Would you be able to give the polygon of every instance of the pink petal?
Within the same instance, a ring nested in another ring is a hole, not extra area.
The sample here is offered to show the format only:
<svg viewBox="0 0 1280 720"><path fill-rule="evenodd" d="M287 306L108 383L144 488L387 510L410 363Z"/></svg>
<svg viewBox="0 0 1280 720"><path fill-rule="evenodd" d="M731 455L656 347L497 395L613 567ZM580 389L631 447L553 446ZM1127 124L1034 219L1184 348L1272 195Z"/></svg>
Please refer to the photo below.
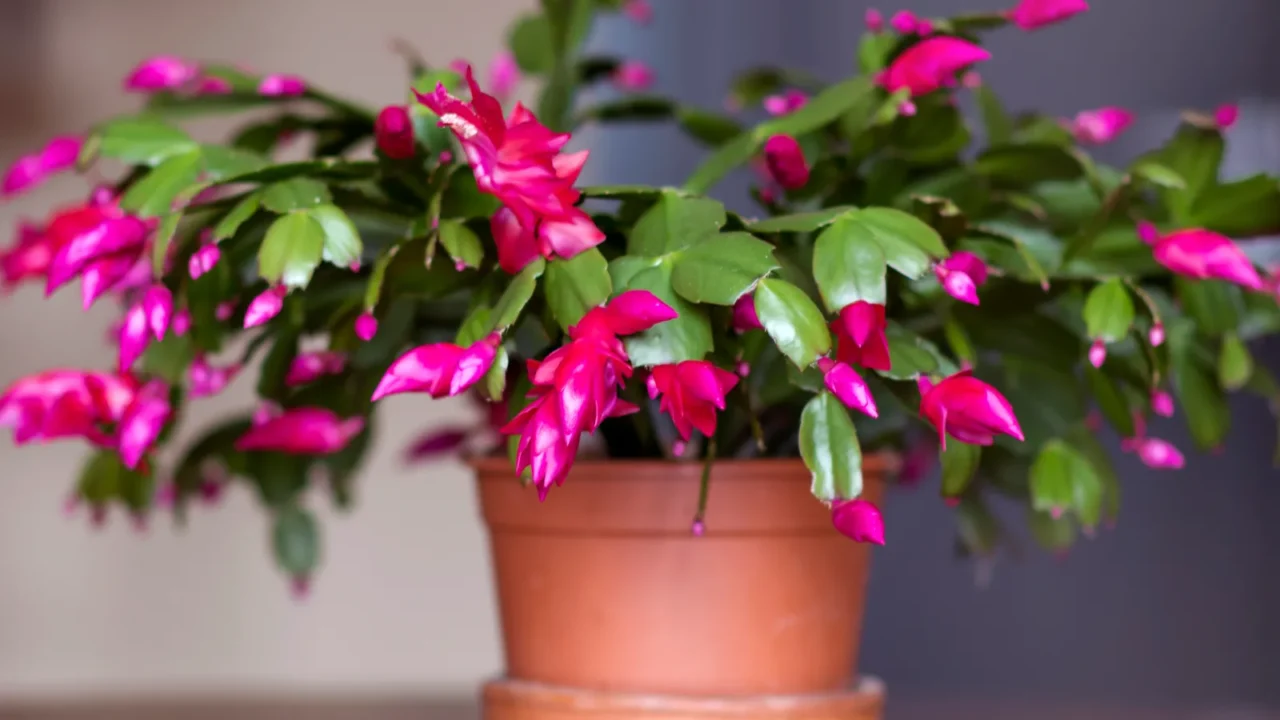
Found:
<svg viewBox="0 0 1280 720"><path fill-rule="evenodd" d="M42 158L38 155L28 155L20 158L7 170L0 184L0 195L11 196L21 193L35 186L44 180L46 175Z"/></svg>
<svg viewBox="0 0 1280 720"><path fill-rule="evenodd" d="M641 290L632 290L621 293L606 304L606 322L615 334L624 336L642 332L660 323L675 319L679 316L676 311L649 291Z"/></svg>
<svg viewBox="0 0 1280 720"><path fill-rule="evenodd" d="M509 51L503 50L495 56L490 66L489 84L493 92L497 97L504 98L509 97L516 89L520 80L520 71L513 54Z"/></svg>
<svg viewBox="0 0 1280 720"><path fill-rule="evenodd" d="M914 96L931 93L954 82L957 74L972 64L990 59L990 53L973 43L951 36L934 36L914 45L898 56L877 81L891 93L905 88Z"/></svg>
<svg viewBox="0 0 1280 720"><path fill-rule="evenodd" d="M424 435L414 442L406 454L406 461L414 463L453 453L463 446L471 434L471 430L464 428L449 428Z"/></svg>
<svg viewBox="0 0 1280 720"><path fill-rule="evenodd" d="M653 21L653 10L648 0L625 0L622 8L622 12L633 21L642 25L646 25Z"/></svg>
<svg viewBox="0 0 1280 720"><path fill-rule="evenodd" d="M974 280L966 273L958 271L949 271L941 265L935 266L935 272L945 292L955 299L965 303L977 306L979 301Z"/></svg>
<svg viewBox="0 0 1280 720"><path fill-rule="evenodd" d="M885 527L881 513L872 502L858 499L835 502L832 508L832 523L838 531L857 542L866 542L883 546L885 542Z"/></svg>
<svg viewBox="0 0 1280 720"><path fill-rule="evenodd" d="M1088 359L1090 364L1096 368L1101 368L1105 362L1107 354L1106 346L1103 340L1098 339L1093 342L1088 351Z"/></svg>
<svg viewBox="0 0 1280 720"><path fill-rule="evenodd" d="M1165 337L1165 330L1163 325L1159 323L1155 323L1150 330L1148 338L1152 347L1159 347L1164 343Z"/></svg>
<svg viewBox="0 0 1280 720"><path fill-rule="evenodd" d="M131 71L123 83L125 91L150 93L165 90L175 90L185 85L195 78L199 72L199 66L177 57L161 55L143 61Z"/></svg>
<svg viewBox="0 0 1280 720"><path fill-rule="evenodd" d="M142 390L134 401L125 412L118 429L119 441L119 451L123 464L131 469L136 468L143 457L155 443L171 413L168 397L168 388L160 383L153 383Z"/></svg>
<svg viewBox="0 0 1280 720"><path fill-rule="evenodd" d="M873 418L878 417L878 410L869 388L861 376L851 367L844 363L832 361L826 358L821 358L818 365L824 371L824 384L829 391L848 407L859 411Z"/></svg>
<svg viewBox="0 0 1280 720"><path fill-rule="evenodd" d="M1157 391L1152 394L1151 402L1152 410L1158 415L1165 417L1173 417L1175 410L1175 406L1173 398L1168 392L1162 391Z"/></svg>
<svg viewBox="0 0 1280 720"><path fill-rule="evenodd" d="M645 63L632 60L623 62L615 71L613 75L613 81L616 87L623 91L634 92L648 89L654 83L654 73Z"/></svg>
<svg viewBox="0 0 1280 720"><path fill-rule="evenodd" d="M732 312L732 325L735 330L740 333L762 328L755 306L754 295L749 292L742 296L735 302Z"/></svg>
<svg viewBox="0 0 1280 720"><path fill-rule="evenodd" d="M223 367L211 366L203 356L198 356L193 361L188 370L189 394L193 398L209 397L220 393L235 377L241 369L241 365L237 363Z"/></svg>
<svg viewBox="0 0 1280 720"><path fill-rule="evenodd" d="M885 22L883 15L878 9L870 8L865 11L865 24L868 30L873 33L878 33L883 31Z"/></svg>
<svg viewBox="0 0 1280 720"><path fill-rule="evenodd" d="M168 288L157 283L147 290L143 298L142 303L147 319L147 324L156 340L162 340L169 327L173 312L173 297Z"/></svg>
<svg viewBox="0 0 1280 720"><path fill-rule="evenodd" d="M354 330L355 328L355 335L363 341L368 342L376 335L378 328L378 321L371 312L366 311L356 318Z"/></svg>
<svg viewBox="0 0 1280 720"><path fill-rule="evenodd" d="M236 449L244 451L273 451L293 454L314 455L329 454L343 449L364 428L364 419L360 417L343 419L325 408L304 407L291 409L252 427L238 439L235 445Z"/></svg>
<svg viewBox="0 0 1280 720"><path fill-rule="evenodd" d="M893 15L889 22L890 25L895 32L905 35L912 34L916 29L918 20L915 15L910 11L904 10L898 12Z"/></svg>
<svg viewBox="0 0 1280 720"><path fill-rule="evenodd" d="M1087 11L1089 6L1086 0L1021 0L1015 8L1009 12L1009 19L1024 30L1032 30L1065 20L1077 14Z"/></svg>
<svg viewBox="0 0 1280 720"><path fill-rule="evenodd" d="M244 328L247 329L265 324L281 312L287 290L283 285L265 290L251 301L245 313Z"/></svg>
<svg viewBox="0 0 1280 720"><path fill-rule="evenodd" d="M405 159L413 157L416 152L414 130L408 109L400 105L390 105L383 108L376 117L374 127L376 144L383 154L392 159Z"/></svg>
<svg viewBox="0 0 1280 720"><path fill-rule="evenodd" d="M1115 139L1132 124L1134 117L1133 113L1125 109L1117 107L1106 107L1095 110L1083 111L1078 114L1071 124L1076 139L1082 144L1097 145L1108 143Z"/></svg>
<svg viewBox="0 0 1280 720"><path fill-rule="evenodd" d="M126 313L118 340L119 344L118 367L121 372L127 372L142 354L149 343L148 330L148 319L145 307L141 302L131 307Z"/></svg>
<svg viewBox="0 0 1280 720"><path fill-rule="evenodd" d="M1234 126L1238 120L1239 116L1239 106L1235 104L1226 104L1216 108L1214 116L1215 122L1220 130L1227 130Z"/></svg>
<svg viewBox="0 0 1280 720"><path fill-rule="evenodd" d="M220 250L217 244L209 243L203 245L190 257L188 265L189 274L192 280L197 279L212 269L220 259Z"/></svg>
<svg viewBox="0 0 1280 720"><path fill-rule="evenodd" d="M266 96L282 96L289 97L303 95L306 91L306 82L296 75L282 74L271 74L262 78L258 88L258 94Z"/></svg>
<svg viewBox="0 0 1280 720"><path fill-rule="evenodd" d="M787 135L774 135L767 140L764 147L764 158L772 179L785 189L794 190L804 187L808 182L810 171L802 149L795 139Z"/></svg>
<svg viewBox="0 0 1280 720"><path fill-rule="evenodd" d="M323 351L299 354L295 357L288 370L284 381L286 386L293 387L310 383L322 377L342 373L346 366L346 357L343 353Z"/></svg>
<svg viewBox="0 0 1280 720"><path fill-rule="evenodd" d="M74 167L84 141L79 136L60 136L52 139L44 147L41 154L41 162L46 173L55 173Z"/></svg>
<svg viewBox="0 0 1280 720"><path fill-rule="evenodd" d="M1182 469L1185 464L1185 459L1182 453L1169 442L1155 438L1146 438L1139 441L1137 449L1140 460L1149 467L1156 469Z"/></svg>

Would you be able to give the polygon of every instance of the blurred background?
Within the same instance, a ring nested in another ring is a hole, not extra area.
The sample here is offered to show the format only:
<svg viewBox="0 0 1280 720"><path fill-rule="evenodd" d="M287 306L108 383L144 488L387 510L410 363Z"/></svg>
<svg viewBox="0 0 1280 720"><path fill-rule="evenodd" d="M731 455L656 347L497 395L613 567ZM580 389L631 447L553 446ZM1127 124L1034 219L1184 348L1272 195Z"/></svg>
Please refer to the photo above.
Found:
<svg viewBox="0 0 1280 720"><path fill-rule="evenodd" d="M309 600L295 603L268 556L266 523L247 492L231 493L217 509L198 509L182 531L158 516L144 533L119 515L95 532L84 514L65 516L62 506L83 456L72 443L15 450L6 438L0 448L0 718L33 708L146 698L405 698L405 717L453 717L427 708L430 697L468 699L479 681L500 671L501 662L484 540L467 471L455 462L406 468L401 453L416 435L472 411L466 404L401 396L384 406L379 450L362 475L355 514L325 518L324 566ZM1060 717L1263 718L1280 705L1279 487L1270 461L1276 430L1262 403L1239 399L1232 438L1219 455L1190 455L1183 473L1159 473L1119 456L1126 496L1120 524L1060 559L1033 550L982 569L952 558L953 521L932 484L897 492L887 506L890 544L877 553L863 653L863 666L888 681L891 720L963 715ZM264 72L294 72L329 90L374 105L404 101L405 63L389 49L394 37L411 42L436 66L462 57L484 66L502 45L505 23L533 0L218 0L4 0L0 7L0 160L5 163L57 133L74 132L139 102L119 92L121 78L143 57L162 53L239 63ZM1108 152L1120 160L1164 140L1182 110L1240 100L1243 118L1230 134L1229 173L1280 172L1280 88L1273 37L1280 24L1280 1L1261 0L1099 0L1090 14L1030 36L1008 29L992 37L993 60L981 73L1014 111L1035 107L1061 115L1112 103L1136 110L1141 121ZM656 91L716 110L732 75L752 65L785 63L833 80L848 72L867 3L863 0L652 0L656 19L648 28L614 17L598 23L590 42L596 49L645 61L656 70ZM38 288L25 287L0 302L0 383L51 366L108 366L113 360L104 336L111 309L82 313L73 292L44 301ZM586 132L577 142L595 149L585 182L679 183L700 153L672 128L635 127ZM0 208L0 229L82 195L85 181L69 176ZM199 404L185 434L250 401L251 373L222 395ZM978 0L914 0L910 9L927 16L988 9ZM1189 446L1179 417L1154 432ZM1259 361L1277 370L1280 346L1254 348ZM745 198L745 182L721 187L724 198Z"/></svg>

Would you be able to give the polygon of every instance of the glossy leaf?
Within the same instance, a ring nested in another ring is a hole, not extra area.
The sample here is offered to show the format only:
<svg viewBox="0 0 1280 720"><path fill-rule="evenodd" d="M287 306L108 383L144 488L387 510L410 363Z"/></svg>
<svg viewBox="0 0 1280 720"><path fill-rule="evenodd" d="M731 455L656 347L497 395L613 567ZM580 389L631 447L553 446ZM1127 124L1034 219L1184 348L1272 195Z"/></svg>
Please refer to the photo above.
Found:
<svg viewBox="0 0 1280 720"><path fill-rule="evenodd" d="M100 143L97 150L101 156L117 159L125 163L155 166L171 156L198 150L199 146L187 133L155 118L138 117L117 120L107 124L99 130Z"/></svg>
<svg viewBox="0 0 1280 720"><path fill-rule="evenodd" d="M773 246L744 231L711 235L691 247L681 251L675 259L672 271L672 284L677 293L693 303L707 303L731 306L763 277L779 267L773 255Z"/></svg>
<svg viewBox="0 0 1280 720"><path fill-rule="evenodd" d="M362 258L363 246L358 230L346 213L336 206L325 204L311 209L305 212L322 226L324 235L322 256L323 260L341 268L349 268L354 265L358 266Z"/></svg>
<svg viewBox="0 0 1280 720"><path fill-rule="evenodd" d="M625 341L628 354L635 365L644 366L674 363L686 360L699 360L712 350L713 344L711 324L705 310L683 299L672 287L672 270L669 262L661 262L645 267L634 267L624 271L611 270L614 277L620 280L614 285L617 292L635 289L649 291L677 312L677 318L659 324L640 334L627 337ZM628 275L625 284L620 279Z"/></svg>
<svg viewBox="0 0 1280 720"><path fill-rule="evenodd" d="M169 156L129 189L123 196L120 203L122 208L143 217L156 217L172 211L175 201L180 193L196 183L201 172L203 159L199 149L192 149Z"/></svg>
<svg viewBox="0 0 1280 720"><path fill-rule="evenodd" d="M905 244L916 248L926 253L929 257L939 259L948 257L949 253L941 237L937 231L917 218L905 212L889 208L877 207L863 209L856 212L852 218L872 232L883 247L889 265L905 275L914 278L913 274L895 264L895 256L902 254L898 246ZM912 266L905 258L898 262L905 266Z"/></svg>
<svg viewBox="0 0 1280 720"><path fill-rule="evenodd" d="M1080 161L1062 146L1051 144L998 145L985 151L975 160L974 169L979 173L989 177L994 181L1004 185L1019 187L1027 187L1047 180L1067 180L1080 177L1083 171Z"/></svg>
<svg viewBox="0 0 1280 720"><path fill-rule="evenodd" d="M1192 203L1209 187L1216 183L1225 148L1222 136L1216 130L1202 129L1184 123L1178 130L1173 139L1150 157L1183 178L1185 188L1166 188L1161 191L1161 199L1170 210L1175 222L1185 225L1190 224Z"/></svg>
<svg viewBox="0 0 1280 720"><path fill-rule="evenodd" d="M538 259L513 277L493 308L492 317L493 330L504 331L514 325L536 290L538 278L543 274L546 266L542 259Z"/></svg>
<svg viewBox="0 0 1280 720"><path fill-rule="evenodd" d="M981 447L964 443L951 439L941 454L942 494L947 497L957 497L964 494L978 469L981 458Z"/></svg>
<svg viewBox="0 0 1280 720"><path fill-rule="evenodd" d="M243 149L211 144L205 144L200 147L204 162L204 171L211 180L220 180L227 177L242 175L260 170L268 165L268 160L260 154Z"/></svg>
<svg viewBox="0 0 1280 720"><path fill-rule="evenodd" d="M991 145L998 145L1009 142L1013 133L1013 123L1003 106L999 98L989 85L984 84L974 89L974 96L977 101L985 129L987 142Z"/></svg>
<svg viewBox="0 0 1280 720"><path fill-rule="evenodd" d="M612 285L608 270L608 263L598 249L592 248L569 259L554 259L547 263L544 289L548 305L557 321L565 330L578 322L587 311L605 302L612 292Z"/></svg>
<svg viewBox="0 0 1280 720"><path fill-rule="evenodd" d="M788 282L779 279L767 278L759 283L754 294L755 306L761 323L778 348L799 368L806 368L831 350L831 339L821 311L803 291Z"/></svg>
<svg viewBox="0 0 1280 720"><path fill-rule="evenodd" d="M510 361L509 354L505 346L499 346L493 364L485 376L480 386L486 398L491 402L499 402L503 400L506 387L508 370Z"/></svg>
<svg viewBox="0 0 1280 720"><path fill-rule="evenodd" d="M1039 452L1031 470L1030 483L1033 507L1039 511L1048 511L1074 509L1085 526L1095 526L1101 517L1102 483L1089 460L1072 447L1061 440L1055 439L1047 442Z"/></svg>
<svg viewBox="0 0 1280 720"><path fill-rule="evenodd" d="M304 509L294 506L289 506L280 510L275 519L272 531L272 546L278 566L291 576L302 577L310 575L315 569L319 560L319 533L317 524L313 516Z"/></svg>
<svg viewBox="0 0 1280 720"><path fill-rule="evenodd" d="M689 107L675 107L675 114L680 127L689 135L700 142L710 147L719 147L744 132L742 126L732 119L713 113Z"/></svg>
<svg viewBox="0 0 1280 720"><path fill-rule="evenodd" d="M1223 338L1218 364L1219 381L1223 388L1230 391L1238 390L1247 385L1254 371L1254 361L1248 349L1242 340L1234 333L1228 333Z"/></svg>
<svg viewBox="0 0 1280 720"><path fill-rule="evenodd" d="M628 255L660 256L692 245L704 236L719 231L726 221L725 211L722 204L712 199L685 197L668 190L636 223L629 236Z"/></svg>
<svg viewBox="0 0 1280 720"><path fill-rule="evenodd" d="M1280 186L1275 178L1265 175L1257 175L1233 182L1206 186L1196 197L1190 209L1188 224L1201 227L1233 237L1248 237L1272 234L1280 231Z"/></svg>
<svg viewBox="0 0 1280 720"><path fill-rule="evenodd" d="M1099 410L1121 437L1131 437L1135 434L1134 419L1134 411L1122 389L1115 380L1099 369L1086 365L1084 369L1084 376Z"/></svg>
<svg viewBox="0 0 1280 720"><path fill-rule="evenodd" d="M229 238L234 236L241 225L255 214L260 206L260 196L256 193L248 194L230 210L213 228L213 237L215 241Z"/></svg>
<svg viewBox="0 0 1280 720"><path fill-rule="evenodd" d="M1170 327L1168 340L1171 377L1181 416L1185 418L1196 446L1203 450L1207 450L1218 447L1224 441L1230 426L1230 413L1224 394L1217 380L1195 356L1193 344L1195 339L1189 327Z"/></svg>
<svg viewBox="0 0 1280 720"><path fill-rule="evenodd" d="M747 227L750 231L761 234L788 232L813 232L828 225L855 209L849 206L838 206L816 211L783 215L749 223Z"/></svg>
<svg viewBox="0 0 1280 720"><path fill-rule="evenodd" d="M262 206L274 212L283 214L295 210L311 208L332 202L332 198L326 185L320 181L308 178L298 177L267 186L262 192L260 199Z"/></svg>
<svg viewBox="0 0 1280 720"><path fill-rule="evenodd" d="M315 269L320 263L324 249L325 233L324 227L307 213L298 212L283 215L275 220L267 231L258 254L259 275L270 283L282 283L289 287L301 288L307 285Z"/></svg>
<svg viewBox="0 0 1280 720"><path fill-rule="evenodd" d="M800 452L812 475L811 491L815 498L825 502L856 498L861 494L863 485L861 450L853 423L844 405L831 393L824 391L814 396L805 406L800 419Z"/></svg>
<svg viewBox="0 0 1280 720"><path fill-rule="evenodd" d="M1094 287L1087 296L1083 312L1088 334L1091 338L1100 338L1107 342L1117 342L1125 337L1131 328L1135 317L1135 310L1132 298L1123 281L1114 277Z"/></svg>
<svg viewBox="0 0 1280 720"><path fill-rule="evenodd" d="M1178 300L1184 310L1195 322L1201 331L1217 335L1233 332L1240 326L1244 307L1242 292L1240 288L1222 281L1212 280L1197 280L1181 277L1174 277L1174 286Z"/></svg>
<svg viewBox="0 0 1280 720"><path fill-rule="evenodd" d="M1134 176L1160 187L1174 189L1186 189L1187 181L1175 171L1167 166L1152 160L1144 160L1135 164L1131 171Z"/></svg>
<svg viewBox="0 0 1280 720"><path fill-rule="evenodd" d="M484 250L480 238L464 224L457 220L442 220L439 224L438 228L440 243L455 263L470 268L479 268L484 258Z"/></svg>
<svg viewBox="0 0 1280 720"><path fill-rule="evenodd" d="M886 254L874 233L855 216L835 222L818 236L813 249L813 277L829 311L835 313L855 302L862 301L883 306L886 302ZM902 245L892 246L900 250Z"/></svg>

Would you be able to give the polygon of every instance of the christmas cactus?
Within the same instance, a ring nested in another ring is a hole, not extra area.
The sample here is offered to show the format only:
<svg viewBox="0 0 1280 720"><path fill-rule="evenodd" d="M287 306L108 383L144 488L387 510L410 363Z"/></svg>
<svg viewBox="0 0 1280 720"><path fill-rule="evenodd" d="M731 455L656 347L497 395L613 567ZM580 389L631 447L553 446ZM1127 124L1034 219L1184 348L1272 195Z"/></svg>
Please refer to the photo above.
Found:
<svg viewBox="0 0 1280 720"><path fill-rule="evenodd" d="M975 556L994 553L1004 533L985 502L998 493L1026 502L1032 535L1053 550L1117 516L1120 484L1098 435L1103 418L1149 467L1180 468L1182 452L1144 430L1149 415L1182 415L1197 446L1216 449L1228 433L1227 392L1245 390L1278 400L1276 380L1252 363L1246 342L1280 328L1275 281L1252 260L1246 238L1280 231L1280 185L1267 175L1228 181L1218 175L1235 108L1188 116L1172 138L1125 168L1099 164L1086 151L1123 133L1132 115L1113 106L1067 118L1008 114L975 69L993 59L979 42L991 30L1034 31L1088 9L1084 0L1025 0L1011 10L948 19L869 13L853 76L830 84L787 69L751 69L735 82L724 113L647 94L654 74L638 62L584 53L582 43L596 14L620 12L643 24L651 14L643 0L543 0L541 11L520 19L483 79L464 63L432 68L407 49L412 86L379 111L327 93L307 79L159 56L141 63L123 82L145 98L140 112L102 122L83 136L61 136L9 168L2 193L13 196L64 170L118 175L39 224L26 224L0 259L5 286L42 282L49 294L78 279L85 308L103 300L120 307L115 368L55 369L15 381L0 399L0 418L20 444L78 437L94 448L73 496L101 520L117 504L142 521L160 507L180 515L234 483L251 487L271 516L277 563L301 585L317 565L319 542L309 487L320 482L346 508L384 396L466 396L486 405L485 422L425 436L411 454L509 452L513 477L550 502L582 454L713 464L717 459L800 455L811 471L814 500L830 506L835 526L856 541L885 542L879 509L860 499L864 453L893 453L908 481L940 458L942 499L957 508L960 546ZM578 182L589 152L569 149L574 131L592 123L673 122L709 150L683 187L591 186ZM259 403L173 452L161 449L181 417L243 372L256 372ZM224 143L202 142L180 127L185 118L243 112L247 122ZM709 195L723 177L744 167L758 174L753 206L730 207ZM530 79L541 89L532 109L511 98Z"/></svg>

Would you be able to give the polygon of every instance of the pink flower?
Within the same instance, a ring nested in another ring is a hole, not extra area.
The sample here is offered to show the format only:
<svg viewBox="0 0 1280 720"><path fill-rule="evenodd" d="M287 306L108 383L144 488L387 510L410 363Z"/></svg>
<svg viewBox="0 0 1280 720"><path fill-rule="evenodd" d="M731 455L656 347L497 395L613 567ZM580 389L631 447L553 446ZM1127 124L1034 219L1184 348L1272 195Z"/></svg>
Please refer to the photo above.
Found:
<svg viewBox="0 0 1280 720"><path fill-rule="evenodd" d="M1086 0L1020 0L1017 6L1006 14L1010 20L1024 30L1033 30L1048 25L1065 20L1077 14L1087 11L1089 7Z"/></svg>
<svg viewBox="0 0 1280 720"><path fill-rule="evenodd" d="M1229 129L1235 125L1239 117L1239 106L1236 104L1225 104L1215 109L1214 120L1219 129L1224 131Z"/></svg>
<svg viewBox="0 0 1280 720"><path fill-rule="evenodd" d="M886 371L892 369L886 335L887 324L884 306L857 300L840 311L838 319L831 323L831 328L837 340L837 359L842 362L877 370Z"/></svg>
<svg viewBox="0 0 1280 720"><path fill-rule="evenodd" d="M365 342L370 341L376 335L378 327L378 321L370 311L366 311L356 318L354 327L355 333L358 338Z"/></svg>
<svg viewBox="0 0 1280 720"><path fill-rule="evenodd" d="M714 435L716 426L716 411L725 409L725 396L738 382L738 376L703 360L692 360L671 364L659 365L652 368L646 385L650 399L661 397L659 408L671 417L681 437L687 442L695 428L708 438Z"/></svg>
<svg viewBox="0 0 1280 720"><path fill-rule="evenodd" d="M742 333L763 327L758 317L755 306L753 293L745 293L734 303L732 311L732 326L735 331Z"/></svg>
<svg viewBox="0 0 1280 720"><path fill-rule="evenodd" d="M267 289L253 299L246 310L244 321L244 328L247 329L264 324L269 321L281 312L287 292L286 286L275 286Z"/></svg>
<svg viewBox="0 0 1280 720"><path fill-rule="evenodd" d="M165 424L171 416L171 407L169 401L169 388L160 382L153 381L142 388L128 406L121 418L118 430L118 451L124 465L131 469L136 468L144 456L155 444Z"/></svg>
<svg viewBox="0 0 1280 720"><path fill-rule="evenodd" d="M174 313L172 321L169 330L176 336L184 336L190 330L191 324L191 316L190 311L185 308Z"/></svg>
<svg viewBox="0 0 1280 720"><path fill-rule="evenodd" d="M521 79L519 67L513 54L509 51L503 50L495 56L490 66L489 83L494 93L498 98L507 99L515 92Z"/></svg>
<svg viewBox="0 0 1280 720"><path fill-rule="evenodd" d="M1175 406L1173 398L1168 392L1162 391L1156 391L1152 393L1151 402L1151 406L1153 411L1158 415L1165 417L1173 417L1175 410Z"/></svg>
<svg viewBox="0 0 1280 720"><path fill-rule="evenodd" d="M235 313L237 306L237 301L233 299L219 303L215 309L215 318L220 321L225 321L230 319Z"/></svg>
<svg viewBox="0 0 1280 720"><path fill-rule="evenodd" d="M146 318L146 323L156 341L161 341L168 330L173 314L173 298L171 292L164 286L160 284L155 284L148 289L143 296L142 305Z"/></svg>
<svg viewBox="0 0 1280 720"><path fill-rule="evenodd" d="M495 332L465 348L451 343L439 343L421 346L407 352L392 364L379 383L370 400L375 401L391 395L410 392L424 392L435 398L457 395L466 390L483 378L493 364L501 337Z"/></svg>
<svg viewBox="0 0 1280 720"><path fill-rule="evenodd" d="M935 266L935 274L947 294L960 301L973 305L980 305L976 289L985 283L988 273L986 263L979 257L968 251L956 251Z"/></svg>
<svg viewBox="0 0 1280 720"><path fill-rule="evenodd" d="M571 257L602 242L605 236L576 204L581 195L573 186L587 158L587 151L569 154L559 153L571 136L550 131L519 103L508 120L504 120L498 100L480 90L469 67L466 72L472 100L468 104L448 94L442 84L429 94L417 94L418 99L441 118L440 124L454 131L466 155L479 189L498 198L504 206L491 220L500 267L513 274L537 257Z"/></svg>
<svg viewBox="0 0 1280 720"><path fill-rule="evenodd" d="M220 260L220 249L216 243L205 243L189 258L188 267L190 278L194 281L211 270Z"/></svg>
<svg viewBox="0 0 1280 720"><path fill-rule="evenodd" d="M286 386L291 387L308 384L322 377L342 373L346 366L346 357L343 353L323 351L299 354L295 357L288 370L284 381Z"/></svg>
<svg viewBox="0 0 1280 720"><path fill-rule="evenodd" d="M873 418L878 417L878 411L873 397L867 384L850 365L824 357L817 360L817 367L824 373L824 384L827 389L849 408L857 410Z"/></svg>
<svg viewBox="0 0 1280 720"><path fill-rule="evenodd" d="M648 65L638 61L629 60L620 64L612 75L613 84L620 90L627 92L636 92L648 89L654 83L654 73Z"/></svg>
<svg viewBox="0 0 1280 720"><path fill-rule="evenodd" d="M1148 336L1149 342L1152 347L1159 347L1164 343L1165 337L1165 330L1163 324L1156 322L1151 328Z"/></svg>
<svg viewBox="0 0 1280 720"><path fill-rule="evenodd" d="M1105 362L1107 354L1106 345L1102 339L1098 338L1093 341L1088 351L1088 359L1090 364L1096 368L1101 368Z"/></svg>
<svg viewBox="0 0 1280 720"><path fill-rule="evenodd" d="M187 86L198 77L201 68L196 64L178 57L161 55L144 60L125 77L123 84L125 91L148 93L179 90Z"/></svg>
<svg viewBox="0 0 1280 720"><path fill-rule="evenodd" d="M990 53L975 44L951 36L935 36L922 41L900 54L877 80L890 93L906 88L914 96L924 95L953 84L959 72L976 63L990 59Z"/></svg>
<svg viewBox="0 0 1280 720"><path fill-rule="evenodd" d="M783 93L768 96L764 98L763 105L767 113L773 116L781 116L789 114L803 107L809 99L807 94L797 89L789 89Z"/></svg>
<svg viewBox="0 0 1280 720"><path fill-rule="evenodd" d="M642 25L646 25L652 22L653 16L653 10L648 0L625 0L622 7L622 12L633 21Z"/></svg>
<svg viewBox="0 0 1280 720"><path fill-rule="evenodd" d="M832 519L834 527L841 533L858 542L866 542L883 546L885 542L885 529L882 515L873 503L860 499L836 501L832 507Z"/></svg>
<svg viewBox="0 0 1280 720"><path fill-rule="evenodd" d="M605 418L633 412L639 409L617 398L617 388L633 373L625 349L618 336L638 333L677 316L676 312L648 291L631 290L623 293L606 304L588 311L578 324L568 329L569 341L553 352L543 362L529 361L528 365L533 387L529 394L531 402L499 431L505 434L520 434L516 458L517 473L529 469L542 500L553 484L561 484L571 467L582 433L595 431Z"/></svg>
<svg viewBox="0 0 1280 720"><path fill-rule="evenodd" d="M306 91L306 82L296 75L284 74L270 74L262 78L258 88L258 94L265 96L274 96L291 97L303 95Z"/></svg>
<svg viewBox="0 0 1280 720"><path fill-rule="evenodd" d="M992 445L995 434L1005 434L1022 442L1024 436L1013 410L1006 398L991 386L973 377L971 371L964 370L946 378L935 385L923 375L917 380L922 397L919 414L938 430L941 446L945 450L947 433L961 442L978 445Z"/></svg>
<svg viewBox="0 0 1280 720"><path fill-rule="evenodd" d="M73 167L82 146L83 140L76 136L58 136L49 141L39 152L21 157L6 171L0 183L0 197L11 197L37 186L50 176Z"/></svg>
<svg viewBox="0 0 1280 720"><path fill-rule="evenodd" d="M43 278L56 251L51 245L49 238L42 228L25 221L19 225L18 237L13 246L0 251L0 285L7 289L12 289L23 281L32 278Z"/></svg>
<svg viewBox="0 0 1280 720"><path fill-rule="evenodd" d="M400 105L388 105L382 109L376 117L374 126L376 145L390 159L405 159L413 157L416 152L414 129L408 109Z"/></svg>
<svg viewBox="0 0 1280 720"><path fill-rule="evenodd" d="M221 393L225 388L235 377L241 369L241 365L237 363L222 367L216 367L209 364L203 355L198 355L192 362L188 370L189 393L191 398L209 397Z"/></svg>
<svg viewBox="0 0 1280 720"><path fill-rule="evenodd" d="M874 8L870 8L865 11L864 20L867 29L872 33L879 33L883 31L885 23L883 13L879 10Z"/></svg>
<svg viewBox="0 0 1280 720"><path fill-rule="evenodd" d="M805 186L809 180L810 170L802 149L795 139L787 135L773 135L764 144L764 158L771 178L786 190L796 190Z"/></svg>
<svg viewBox="0 0 1280 720"><path fill-rule="evenodd" d="M266 451L305 455L322 455L340 451L364 429L365 419L359 416L344 419L327 409L315 407L302 407L290 409L253 426L235 442L235 449L243 451Z"/></svg>
<svg viewBox="0 0 1280 720"><path fill-rule="evenodd" d="M1218 279L1234 283L1251 290L1263 291L1264 284L1252 262L1229 237L1203 229L1184 229L1162 236L1149 224L1142 224L1138 235L1145 241L1153 245L1153 255L1156 261L1174 273L1196 279Z"/></svg>
<svg viewBox="0 0 1280 720"><path fill-rule="evenodd" d="M137 383L130 377L72 370L51 370L18 379L0 397L0 427L11 427L14 431L14 442L19 445L34 441L42 442L69 437L83 437L100 446L110 447L113 441L100 427L104 424L118 423L137 392Z"/></svg>
<svg viewBox="0 0 1280 720"><path fill-rule="evenodd" d="M1141 438L1136 441L1136 451L1141 461L1146 465L1154 469L1182 469L1185 464L1185 459L1182 453L1173 445L1167 441L1156 438Z"/></svg>
<svg viewBox="0 0 1280 720"><path fill-rule="evenodd" d="M149 223L122 211L113 199L101 204L86 204L55 215L45 230L51 246L58 249L47 269L46 293L50 294L76 277L81 277L83 301L86 309L99 297L124 281L145 254L151 228Z"/></svg>
<svg viewBox="0 0 1280 720"><path fill-rule="evenodd" d="M909 35L916 31L920 21L911 11L903 10L894 14L890 19L889 23L893 30L898 33L904 35Z"/></svg>
<svg viewBox="0 0 1280 720"><path fill-rule="evenodd" d="M220 77L206 76L200 78L194 90L195 95L224 95L233 93L234 89L230 82Z"/></svg>
<svg viewBox="0 0 1280 720"><path fill-rule="evenodd" d="M1082 111L1072 120L1065 123L1080 144L1099 145L1111 142L1129 127L1134 119L1133 113L1125 109L1114 106Z"/></svg>

